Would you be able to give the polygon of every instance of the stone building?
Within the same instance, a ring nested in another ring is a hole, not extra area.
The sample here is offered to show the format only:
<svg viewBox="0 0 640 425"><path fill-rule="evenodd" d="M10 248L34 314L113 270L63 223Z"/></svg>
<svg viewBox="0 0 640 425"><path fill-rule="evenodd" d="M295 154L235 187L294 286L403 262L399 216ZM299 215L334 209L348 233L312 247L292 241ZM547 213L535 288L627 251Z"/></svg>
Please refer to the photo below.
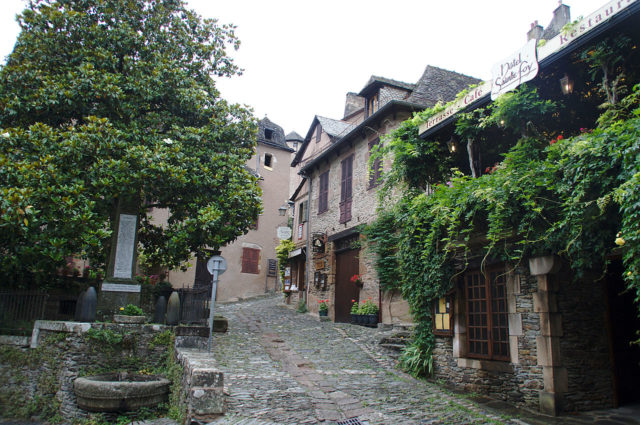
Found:
<svg viewBox="0 0 640 425"><path fill-rule="evenodd" d="M291 280L295 283L292 300L306 299L310 310L316 313L320 299L329 299L329 315L334 321L349 322L352 303L369 298L380 306L382 322L389 324L411 323L407 305L398 292L382 292L371 258L366 255L361 243L358 227L375 219L380 172L388 164L376 163L371 171L368 165L371 150L391 131L414 113L434 105L438 101L448 102L461 90L480 80L428 65L421 78L414 84L373 76L359 93L347 93L344 118L337 120L316 116L292 163L299 181L290 199L295 205L293 240L298 248L291 257ZM361 287L350 282L353 275L360 275L363 283Z"/></svg>
<svg viewBox="0 0 640 425"><path fill-rule="evenodd" d="M620 253L611 252L608 272L596 271L576 282L570 268L552 253L546 256L526 258L518 265L487 257L471 257L452 266L459 277L449 295L433 301L434 331L436 338L433 360L435 378L448 382L466 391L480 393L555 415L565 412L605 408L640 402L640 347L629 342L636 340L640 322L632 294L625 290ZM528 35L529 39L546 38L547 43L537 43L538 74L529 82L547 99L551 98L565 105L584 127L595 126L599 101L586 102L579 94L573 94L569 77L582 75L583 93L588 80L581 61L575 59L580 51L610 36L627 35L636 47L640 39L640 2L633 0L611 1L579 21L572 31L559 31L570 20L567 5L557 7L550 27L555 31L545 31L535 22ZM429 140L451 140L457 113L490 104L491 82L487 81L478 87L469 99L462 100L420 126L420 137ZM626 64L638 76L640 63ZM514 137L506 134L497 137ZM465 151L463 160L468 162Z"/></svg>
<svg viewBox="0 0 640 425"><path fill-rule="evenodd" d="M247 233L221 249L221 255L227 260L227 269L220 279L216 298L220 301L235 300L263 294L268 291L280 290L276 269L276 260L275 247L279 242L277 235L277 228L287 226L286 208L288 195L291 153L295 151L286 143L283 129L266 117L258 122L257 146L255 154L245 165L260 177L259 184L262 190L262 211L255 226ZM206 268L206 259L195 259L191 261L192 266L184 272L179 270L169 270L167 278L176 288L187 287L210 287L212 278Z"/></svg>

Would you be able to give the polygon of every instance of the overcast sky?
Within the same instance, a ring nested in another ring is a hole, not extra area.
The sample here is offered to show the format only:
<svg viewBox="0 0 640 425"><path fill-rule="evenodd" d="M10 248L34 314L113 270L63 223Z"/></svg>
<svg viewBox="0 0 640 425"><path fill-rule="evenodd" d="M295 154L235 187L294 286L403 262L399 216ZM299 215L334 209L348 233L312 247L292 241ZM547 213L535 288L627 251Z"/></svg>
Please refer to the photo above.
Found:
<svg viewBox="0 0 640 425"><path fill-rule="evenodd" d="M412 83L416 82L428 64L489 80L492 65L524 45L530 25L535 19L546 28L552 17L552 12L558 5L558 0L385 0L325 0L321 2L298 0L188 0L189 6L205 17L218 18L221 23L232 23L238 26L237 34L242 43L240 50L233 53L236 63L245 69L244 75L219 81L219 87L226 100L251 106L259 119L265 116L284 128L285 134L295 130L304 137L315 115L339 119L343 116L346 92L360 92L372 74ZM12 49L19 30L14 16L24 8L25 0L0 0L0 57L3 62ZM570 7L572 19L590 14L608 1L604 0L565 0Z"/></svg>

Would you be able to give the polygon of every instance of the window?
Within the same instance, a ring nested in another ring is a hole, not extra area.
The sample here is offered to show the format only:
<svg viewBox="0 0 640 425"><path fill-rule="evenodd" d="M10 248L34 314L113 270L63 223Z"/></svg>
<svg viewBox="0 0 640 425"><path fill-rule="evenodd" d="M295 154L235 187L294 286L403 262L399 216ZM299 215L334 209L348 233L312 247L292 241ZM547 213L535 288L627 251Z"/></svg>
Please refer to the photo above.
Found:
<svg viewBox="0 0 640 425"><path fill-rule="evenodd" d="M479 271L470 272L465 275L464 287L466 296L467 318L467 331L468 357L499 360L510 360L508 325L506 278L504 270L494 269L483 273Z"/></svg>
<svg viewBox="0 0 640 425"><path fill-rule="evenodd" d="M242 268L241 272L246 273L259 274L259 265L260 249L248 248L243 248L242 261Z"/></svg>
<svg viewBox="0 0 640 425"><path fill-rule="evenodd" d="M265 153L264 160L264 166L267 168L272 168L273 158L271 154L267 153Z"/></svg>
<svg viewBox="0 0 640 425"><path fill-rule="evenodd" d="M369 188L372 188L380 184L380 180L382 173L382 163L381 158L378 157L371 165L371 167L369 170ZM369 154L377 146L381 146L379 142L379 138L369 142Z"/></svg>
<svg viewBox="0 0 640 425"><path fill-rule="evenodd" d="M347 223L351 218L352 196L352 185L353 163L354 155L351 155L341 162L341 187L340 210L340 216L339 223Z"/></svg>
<svg viewBox="0 0 640 425"><path fill-rule="evenodd" d="M308 200L305 200L299 204L298 217L298 223L300 224L305 222L308 221Z"/></svg>
<svg viewBox="0 0 640 425"><path fill-rule="evenodd" d="M434 334L439 335L444 335L449 336L453 334L452 317L453 319L452 308L452 301L450 296L446 296L440 298L435 301L434 305L433 324Z"/></svg>
<svg viewBox="0 0 640 425"><path fill-rule="evenodd" d="M316 143L320 142L321 138L322 130L322 128L320 124L317 124L316 127L316 133L315 135Z"/></svg>
<svg viewBox="0 0 640 425"><path fill-rule="evenodd" d="M266 140L272 140L273 136L274 130L266 128L264 130L264 135Z"/></svg>
<svg viewBox="0 0 640 425"><path fill-rule="evenodd" d="M367 117L373 115L379 108L378 93L375 94L367 99L366 107Z"/></svg>
<svg viewBox="0 0 640 425"><path fill-rule="evenodd" d="M329 169L327 171L321 174L319 180L319 190L318 209L318 213L324 212L328 210L328 198L329 176Z"/></svg>

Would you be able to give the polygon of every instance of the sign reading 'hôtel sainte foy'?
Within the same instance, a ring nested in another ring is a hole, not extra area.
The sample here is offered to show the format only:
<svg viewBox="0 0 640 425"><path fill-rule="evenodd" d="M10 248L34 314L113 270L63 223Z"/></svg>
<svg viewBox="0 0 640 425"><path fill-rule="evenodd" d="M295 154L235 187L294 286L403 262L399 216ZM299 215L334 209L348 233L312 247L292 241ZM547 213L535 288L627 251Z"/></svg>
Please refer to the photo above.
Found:
<svg viewBox="0 0 640 425"><path fill-rule="evenodd" d="M579 21L570 32L562 32L545 44L537 48L537 60L541 61L556 52L568 46L576 39L589 32L638 0L612 0L593 13ZM419 135L443 121L492 92L492 100L495 99L492 89L495 81L486 81L472 90L464 97L455 102L442 112L431 117L419 127ZM518 81L518 74L525 71L525 56L515 57L526 49L526 45L522 50L513 55L511 63L503 61L494 66L494 73L497 67L507 71L507 76L512 78L511 82ZM518 69L515 75L509 73L517 65ZM503 93L514 88L509 85L509 89L500 92ZM498 82L506 85L504 79ZM524 82L529 80L523 79L519 82ZM498 77L494 74L493 80ZM519 58L521 62L517 63Z"/></svg>
<svg viewBox="0 0 640 425"><path fill-rule="evenodd" d="M492 80L491 99L494 100L503 93L513 90L523 83L532 80L537 74L539 69L536 54L536 48L537 40L533 39L528 41L522 49L495 65L492 70Z"/></svg>

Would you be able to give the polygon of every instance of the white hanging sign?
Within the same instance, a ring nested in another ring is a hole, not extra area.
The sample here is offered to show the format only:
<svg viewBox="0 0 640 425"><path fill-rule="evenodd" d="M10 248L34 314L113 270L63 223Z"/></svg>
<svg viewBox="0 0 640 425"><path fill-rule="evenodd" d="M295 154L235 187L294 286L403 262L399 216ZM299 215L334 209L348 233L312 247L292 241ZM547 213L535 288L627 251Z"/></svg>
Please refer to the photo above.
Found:
<svg viewBox="0 0 640 425"><path fill-rule="evenodd" d="M503 93L513 90L523 83L532 80L537 75L539 68L536 55L536 48L537 40L533 39L527 42L521 49L495 65L492 70L492 82L491 99L494 100Z"/></svg>

